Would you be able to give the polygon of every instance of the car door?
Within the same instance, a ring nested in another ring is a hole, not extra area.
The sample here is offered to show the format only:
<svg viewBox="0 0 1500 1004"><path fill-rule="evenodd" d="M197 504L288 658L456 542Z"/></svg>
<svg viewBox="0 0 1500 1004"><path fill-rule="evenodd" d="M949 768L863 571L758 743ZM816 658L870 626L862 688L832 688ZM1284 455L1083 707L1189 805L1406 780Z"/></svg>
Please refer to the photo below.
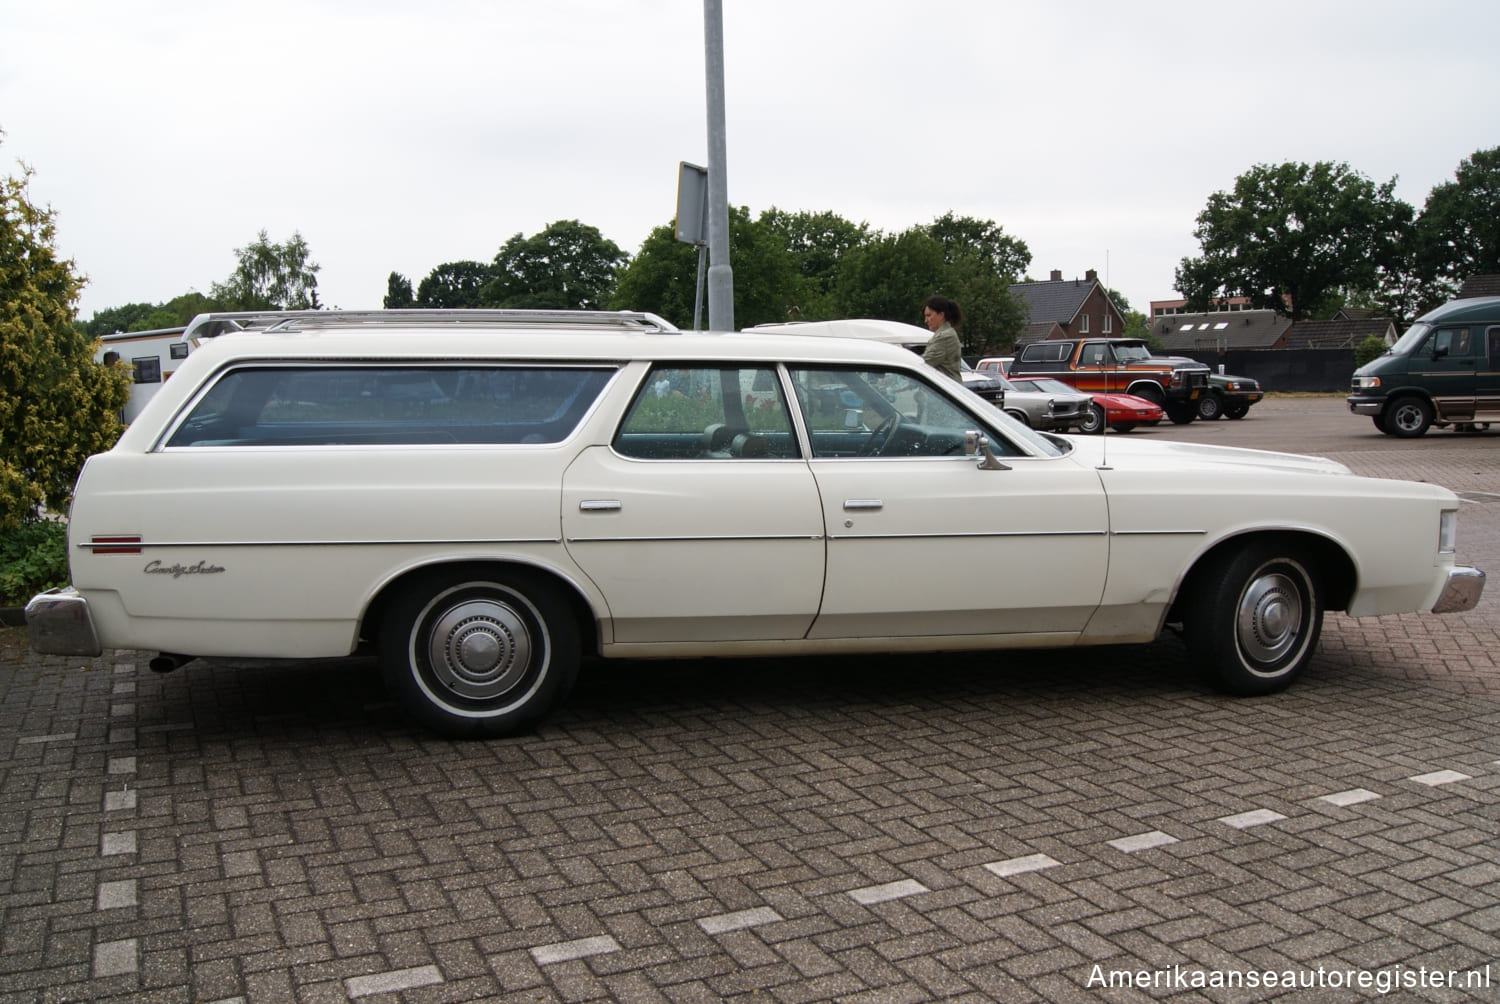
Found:
<svg viewBox="0 0 1500 1004"><path fill-rule="evenodd" d="M1484 343L1487 347L1487 359L1481 359L1478 367L1479 371L1476 380L1475 412L1474 416L1476 420L1493 422L1500 421L1500 325L1487 325L1484 330Z"/></svg>
<svg viewBox="0 0 1500 1004"><path fill-rule="evenodd" d="M1006 436L1027 437L1029 432L982 419L940 388L905 373L858 369L791 369L790 374L811 445L810 465L820 493L828 537L826 582L821 608L810 638L1006 635L1067 636L1079 634L1100 601L1108 567L1107 502L1097 473L1052 447L1050 455L1032 455ZM986 469L964 453L966 432L984 430L1000 454L1001 469Z"/></svg>
<svg viewBox="0 0 1500 1004"><path fill-rule="evenodd" d="M1482 343L1468 325L1441 326L1430 334L1425 344L1412 358L1411 374L1427 389L1442 420L1451 421L1473 420L1479 368L1484 356Z"/></svg>
<svg viewBox="0 0 1500 1004"><path fill-rule="evenodd" d="M609 446L594 446L580 453L563 477L562 521L565 543L576 564L594 581L608 603L614 644L653 644L801 639L817 614L824 573L823 523L816 487L793 431L780 379L774 366L673 365L656 367L648 374Z"/></svg>

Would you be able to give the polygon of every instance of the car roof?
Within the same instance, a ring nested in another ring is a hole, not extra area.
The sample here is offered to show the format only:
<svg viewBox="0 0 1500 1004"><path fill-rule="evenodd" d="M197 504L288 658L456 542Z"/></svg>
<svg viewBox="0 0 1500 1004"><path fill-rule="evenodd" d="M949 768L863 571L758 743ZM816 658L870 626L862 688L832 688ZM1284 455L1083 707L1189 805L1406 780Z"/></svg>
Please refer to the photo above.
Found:
<svg viewBox="0 0 1500 1004"><path fill-rule="evenodd" d="M192 356L221 363L269 359L350 361L415 360L441 363L468 360L498 361L519 360L552 361L715 360L898 364L910 368L921 361L898 346L844 338L832 339L789 334L630 330L617 331L557 324L533 327L473 324L384 323L374 327L312 325L292 330L230 332L204 341Z"/></svg>
<svg viewBox="0 0 1500 1004"><path fill-rule="evenodd" d="M1425 322L1460 321L1488 321L1500 319L1500 297L1477 297L1450 301L1421 316L1418 320Z"/></svg>
<svg viewBox="0 0 1500 1004"><path fill-rule="evenodd" d="M824 337L858 338L901 345L927 345L933 333L925 328L912 324L888 320L856 318L818 321L802 321L757 325L744 330L753 333L791 333Z"/></svg>

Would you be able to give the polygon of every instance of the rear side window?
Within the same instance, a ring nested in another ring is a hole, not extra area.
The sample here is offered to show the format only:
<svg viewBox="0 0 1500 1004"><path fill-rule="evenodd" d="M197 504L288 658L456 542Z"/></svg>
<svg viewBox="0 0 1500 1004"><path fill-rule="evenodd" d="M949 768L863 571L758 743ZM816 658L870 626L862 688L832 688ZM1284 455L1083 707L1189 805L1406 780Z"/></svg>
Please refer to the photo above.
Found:
<svg viewBox="0 0 1500 1004"><path fill-rule="evenodd" d="M619 429L612 446L623 456L641 459L668 460L796 458L800 453L776 369L770 366L658 365L649 372Z"/></svg>
<svg viewBox="0 0 1500 1004"><path fill-rule="evenodd" d="M616 370L612 367L512 366L307 366L248 366L226 372L201 396L165 443L166 447L496 444L543 444L560 442L573 432Z"/></svg>
<svg viewBox="0 0 1500 1004"><path fill-rule="evenodd" d="M1067 359L1074 344L1070 342L1044 341L1032 343L1024 347L1022 358L1028 362L1059 362Z"/></svg>

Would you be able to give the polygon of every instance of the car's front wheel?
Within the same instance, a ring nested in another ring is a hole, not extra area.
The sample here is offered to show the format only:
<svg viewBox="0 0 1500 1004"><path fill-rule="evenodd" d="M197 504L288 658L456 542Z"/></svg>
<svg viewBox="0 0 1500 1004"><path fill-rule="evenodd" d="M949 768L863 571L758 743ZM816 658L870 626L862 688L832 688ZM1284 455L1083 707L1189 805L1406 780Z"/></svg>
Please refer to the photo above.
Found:
<svg viewBox="0 0 1500 1004"><path fill-rule="evenodd" d="M1130 422L1124 422L1111 425L1110 428L1117 433L1124 433L1129 432L1136 427L1136 423Z"/></svg>
<svg viewBox="0 0 1500 1004"><path fill-rule="evenodd" d="M1238 420L1243 418L1248 412L1250 405L1240 404L1238 405L1227 405L1224 409L1224 416L1231 420Z"/></svg>
<svg viewBox="0 0 1500 1004"><path fill-rule="evenodd" d="M1383 417L1385 421L1383 431L1400 438L1413 438L1422 436L1427 432L1434 419L1434 413L1430 404L1421 397L1408 395L1399 398L1389 405Z"/></svg>
<svg viewBox="0 0 1500 1004"><path fill-rule="evenodd" d="M1199 419L1210 421L1220 418L1224 410L1220 401L1215 393L1205 393L1197 400L1197 415Z"/></svg>
<svg viewBox="0 0 1500 1004"><path fill-rule="evenodd" d="M1101 432L1105 425L1106 417L1104 409L1095 402L1090 402L1083 414L1082 419L1077 427L1080 433L1093 434Z"/></svg>
<svg viewBox="0 0 1500 1004"><path fill-rule="evenodd" d="M1182 629L1190 653L1220 688L1232 693L1250 696L1269 694L1285 688L1301 673L1314 654L1321 629L1324 607L1319 583L1307 558L1296 550L1261 541L1225 554L1204 569L1187 601Z"/></svg>
<svg viewBox="0 0 1500 1004"><path fill-rule="evenodd" d="M417 721L453 739L505 736L531 727L566 697L576 677L580 658L577 627L567 603L554 587L535 574L514 570L478 574L436 573L422 576L405 588L388 609L378 636L382 673L392 694Z"/></svg>

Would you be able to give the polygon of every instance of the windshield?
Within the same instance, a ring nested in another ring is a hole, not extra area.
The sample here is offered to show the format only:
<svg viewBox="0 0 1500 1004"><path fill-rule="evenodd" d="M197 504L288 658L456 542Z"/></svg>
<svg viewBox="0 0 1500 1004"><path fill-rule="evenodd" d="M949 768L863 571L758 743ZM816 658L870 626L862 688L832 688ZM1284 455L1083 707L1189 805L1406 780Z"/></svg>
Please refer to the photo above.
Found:
<svg viewBox="0 0 1500 1004"><path fill-rule="evenodd" d="M1035 391L1055 395L1063 395L1074 396L1079 393L1076 389L1058 380L1047 378L1038 378L1012 381L1017 389Z"/></svg>
<svg viewBox="0 0 1500 1004"><path fill-rule="evenodd" d="M1387 352L1402 355L1409 354L1417 348L1432 329L1432 325L1422 322L1417 322L1412 325Z"/></svg>

